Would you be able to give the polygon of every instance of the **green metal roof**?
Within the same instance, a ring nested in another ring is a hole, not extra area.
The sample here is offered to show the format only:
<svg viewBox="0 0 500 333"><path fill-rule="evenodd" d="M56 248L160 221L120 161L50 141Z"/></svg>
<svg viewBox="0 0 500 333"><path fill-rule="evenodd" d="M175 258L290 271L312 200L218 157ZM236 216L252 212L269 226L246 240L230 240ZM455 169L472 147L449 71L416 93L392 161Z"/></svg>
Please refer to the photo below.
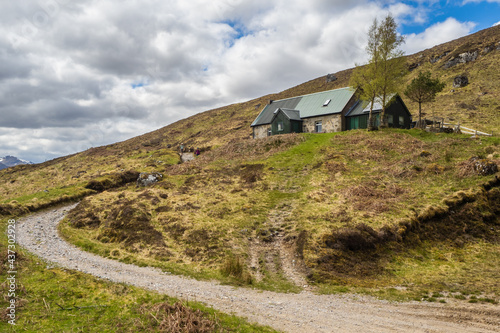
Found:
<svg viewBox="0 0 500 333"><path fill-rule="evenodd" d="M296 106L302 97L295 97L286 99L274 101L270 104L266 105L259 115L254 121L251 126L255 126L259 125L270 124L274 116L274 112L278 109L282 108L285 109L296 109Z"/></svg>
<svg viewBox="0 0 500 333"><path fill-rule="evenodd" d="M270 124L277 109L290 109L299 111L301 119L311 117L321 116L331 114L340 113L345 107L355 93L356 90L350 87L349 87L321 92L280 100L274 101L266 106L254 121L251 126ZM325 104L329 99L329 103Z"/></svg>
<svg viewBox="0 0 500 333"><path fill-rule="evenodd" d="M346 117L357 116L365 114L369 114L370 108L370 101L360 100L350 109L346 115ZM381 112L382 108L382 104L379 98L377 98L374 103L372 112ZM396 96L398 94L393 94L388 97L389 101L390 100Z"/></svg>
<svg viewBox="0 0 500 333"><path fill-rule="evenodd" d="M284 108L280 108L280 109L285 115L287 117L291 120L296 120L301 121L300 114L298 110L292 110Z"/></svg>
<svg viewBox="0 0 500 333"><path fill-rule="evenodd" d="M355 93L355 89L348 87L339 89L322 92L303 96L299 103L295 108L300 111L300 117L304 118L320 116L330 114L340 113L345 107ZM328 105L324 106L324 104L329 100Z"/></svg>

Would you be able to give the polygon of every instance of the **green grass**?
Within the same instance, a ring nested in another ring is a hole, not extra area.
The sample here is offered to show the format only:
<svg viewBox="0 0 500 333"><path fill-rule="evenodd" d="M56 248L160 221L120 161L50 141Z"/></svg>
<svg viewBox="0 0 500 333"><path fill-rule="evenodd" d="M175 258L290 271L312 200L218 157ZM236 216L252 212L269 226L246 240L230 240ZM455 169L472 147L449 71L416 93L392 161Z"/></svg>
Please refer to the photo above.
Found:
<svg viewBox="0 0 500 333"><path fill-rule="evenodd" d="M429 242L424 242L420 247L409 249L404 253L395 256L386 267L386 272L366 279L351 279L344 281L342 285L328 284L318 284L320 293L329 294L350 291L362 294L366 294L380 298L397 301L422 300L432 302L444 300L451 298L464 301L483 302L496 304L500 298L499 288L500 274L498 270L500 263L500 245L483 242L469 244L459 249L451 245ZM480 298L475 295L490 295Z"/></svg>
<svg viewBox="0 0 500 333"><path fill-rule="evenodd" d="M80 186L73 185L73 186L58 188L53 188L45 190L35 193L25 195L12 199L21 205L43 203L48 202L62 198L66 196L71 197L83 196L89 193L89 191ZM10 199L6 199L2 202L7 203L11 201Z"/></svg>

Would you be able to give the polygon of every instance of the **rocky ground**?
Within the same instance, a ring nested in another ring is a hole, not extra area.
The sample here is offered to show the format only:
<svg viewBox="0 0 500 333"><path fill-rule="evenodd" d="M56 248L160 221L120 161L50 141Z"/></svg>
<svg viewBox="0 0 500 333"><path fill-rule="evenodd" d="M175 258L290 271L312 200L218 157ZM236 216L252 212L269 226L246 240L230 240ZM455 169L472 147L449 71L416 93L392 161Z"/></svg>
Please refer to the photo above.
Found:
<svg viewBox="0 0 500 333"><path fill-rule="evenodd" d="M58 236L57 224L73 206L66 206L25 217L19 221L17 232L18 242L27 249L47 261L49 264L77 270L108 280L130 284L184 299L200 301L221 311L246 317L250 320L286 332L470 332L500 332L500 306L490 305L458 303L438 304L412 302L408 303L394 303L354 294L332 295L317 295L306 290L299 294L283 294L221 285L216 282L199 281L166 273L154 268L140 267L122 263L87 253L67 243Z"/></svg>

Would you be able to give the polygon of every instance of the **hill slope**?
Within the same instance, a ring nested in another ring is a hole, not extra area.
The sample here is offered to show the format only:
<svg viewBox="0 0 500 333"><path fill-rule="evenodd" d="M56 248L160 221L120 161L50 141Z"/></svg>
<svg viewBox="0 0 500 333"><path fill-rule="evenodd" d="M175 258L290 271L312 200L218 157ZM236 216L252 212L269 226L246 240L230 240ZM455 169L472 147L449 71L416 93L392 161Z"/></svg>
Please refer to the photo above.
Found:
<svg viewBox="0 0 500 333"><path fill-rule="evenodd" d="M383 130L377 133L358 131L319 135L289 135L251 141L251 123L269 99L279 99L342 87L348 84L352 69L336 73L337 81L327 83L323 76L279 93L205 112L136 138L36 165L19 166L0 171L0 179L6 184L0 190L0 214L22 214L62 202L86 197L61 228L62 233L74 243L94 252L123 261L152 265L177 273L282 291L298 291L306 280L329 292L345 285L393 294L391 287L396 285L408 291L408 296L421 298L427 290L470 293L472 288L493 298L498 297L499 265L499 181L491 176L477 175L477 163L491 165L500 163L500 141L497 137L474 140L458 135L439 135L416 131ZM500 55L498 48L500 26L407 57L412 69L408 81L421 69L429 69L448 84L432 105L425 105L427 111L484 131L500 129L498 72L496 68ZM201 158L181 165L175 148L181 143L202 148ZM152 187L136 187L135 180L141 172L159 172L164 176ZM452 88L453 77L467 73L471 84L462 88ZM476 59L451 66L466 53L476 53ZM445 280L440 269L449 273ZM477 276L489 276L477 282ZM408 102L411 111L417 109Z"/></svg>

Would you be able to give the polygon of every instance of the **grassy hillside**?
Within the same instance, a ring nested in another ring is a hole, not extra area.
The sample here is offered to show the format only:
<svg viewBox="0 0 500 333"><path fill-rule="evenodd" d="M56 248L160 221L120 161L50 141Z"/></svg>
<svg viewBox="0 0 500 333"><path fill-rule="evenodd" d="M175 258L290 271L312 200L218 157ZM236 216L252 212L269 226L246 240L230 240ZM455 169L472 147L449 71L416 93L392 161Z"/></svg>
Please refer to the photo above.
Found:
<svg viewBox="0 0 500 333"><path fill-rule="evenodd" d="M156 266L175 273L276 291L297 292L307 283L320 292L358 291L393 298L419 299L447 301L453 298L469 301L497 302L500 296L500 200L499 181L494 174L481 175L477 166L500 164L500 140L498 136L472 139L465 135L427 133L417 130L383 130L372 133L357 131L328 134L294 134L252 141L250 124L268 101L347 86L352 69L336 73L338 80L328 83L321 77L279 93L205 112L129 140L36 165L24 165L0 171L0 216L18 216L67 201L84 200L60 226L60 231L68 240L87 250L121 261ZM429 69L448 85L435 102L424 106L424 111L484 131L496 131L500 128L498 71L500 26L408 56L409 73L408 82L421 70ZM202 155L194 161L181 164L176 148L181 144L202 148ZM134 181L142 172L157 172L163 175L161 181L150 187L138 187ZM478 59L445 69L446 63L462 53L478 50ZM46 295L39 290L30 293L34 298L28 299L30 317ZM453 77L466 73L471 84L462 88L452 88ZM23 280L38 272L36 259L30 258ZM114 286L90 282L84 286L92 293ZM78 294L73 278L68 277L68 291ZM133 306L125 318L141 316ZM132 303L143 295L139 292L127 299ZM54 274L64 280L67 273L57 270ZM405 99L411 112L418 108ZM39 288L51 288L48 281ZM36 313L44 318L62 319ZM49 273L45 272L41 279L47 280ZM154 296L154 303L164 300Z"/></svg>
<svg viewBox="0 0 500 333"><path fill-rule="evenodd" d="M395 258L410 251L421 251L429 241L432 247L449 246L448 252L483 243L493 252L483 260L495 262L494 256L499 254L499 181L489 176L479 176L471 167L470 157L479 156L487 161L500 164L500 141L497 137L472 140L465 136L432 134L414 130L388 130L375 133L356 131L319 135L288 135L259 140L236 141L207 152L193 162L165 167L163 180L150 188L138 188L133 185L86 198L61 227L62 233L72 242L88 250L119 260L160 267L166 270L199 278L215 278L223 281L274 290L300 291L283 272L278 252L273 253L275 259L267 258L258 247L281 240L292 250L298 261L303 260L310 283L350 285L361 287L386 286L391 283L400 283L403 267L393 268ZM452 287L461 291L470 288L471 274L483 273L473 262L463 259L463 266L454 278L460 280ZM499 271L489 272L493 280L485 279L475 287L488 294L497 292ZM241 272L234 274L223 269L236 259L242 262ZM442 276L430 276L425 285L438 289ZM404 280L414 286L413 291L421 291L422 286L405 273Z"/></svg>

